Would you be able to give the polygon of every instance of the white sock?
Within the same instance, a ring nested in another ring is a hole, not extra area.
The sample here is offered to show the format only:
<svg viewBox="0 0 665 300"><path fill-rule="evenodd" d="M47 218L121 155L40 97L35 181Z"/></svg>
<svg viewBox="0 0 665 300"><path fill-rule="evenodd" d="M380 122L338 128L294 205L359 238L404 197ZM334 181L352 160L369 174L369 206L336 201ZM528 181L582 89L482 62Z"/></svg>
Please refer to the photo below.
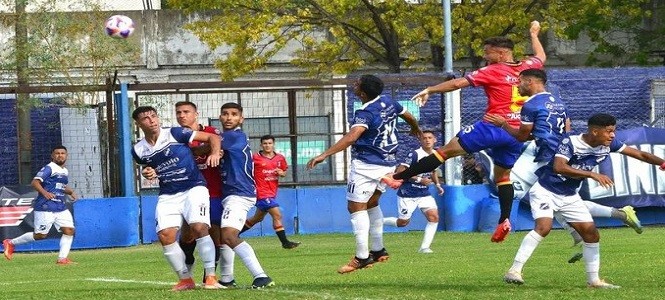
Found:
<svg viewBox="0 0 665 300"><path fill-rule="evenodd" d="M369 236L371 243L370 249L373 251L379 251L384 249L383 238L383 214L379 206L375 207L367 210L369 219Z"/></svg>
<svg viewBox="0 0 665 300"><path fill-rule="evenodd" d="M350 216L350 218L356 242L356 257L362 259L369 258L369 249L368 245L369 233L369 229L370 225L368 213L366 210L362 210L352 213Z"/></svg>
<svg viewBox="0 0 665 300"><path fill-rule="evenodd" d="M188 271L185 264L185 255L183 251L177 242L168 245L163 246L163 252L166 259L171 266L174 271L178 276L180 280L181 279L191 278L191 275Z"/></svg>
<svg viewBox="0 0 665 300"><path fill-rule="evenodd" d="M196 240L196 247L198 250L200 258L202 259L205 272L205 276L215 275L215 264L216 266L215 257L215 246L213 241L209 234L205 236L197 239Z"/></svg>
<svg viewBox="0 0 665 300"><path fill-rule="evenodd" d="M254 279L261 277L267 277L258 260L253 249L247 242L244 241L237 246L233 250L241 259L252 275Z"/></svg>
<svg viewBox="0 0 665 300"><path fill-rule="evenodd" d="M590 201L583 201L585 205L586 206L593 217L611 217L613 207L604 206Z"/></svg>
<svg viewBox="0 0 665 300"><path fill-rule="evenodd" d="M59 251L58 258L67 258L68 255L70 251L73 240L73 235L69 235L63 234L61 237L59 244Z"/></svg>
<svg viewBox="0 0 665 300"><path fill-rule="evenodd" d="M516 255L512 266L509 271L521 273L524 265L528 260L538 245L542 241L543 237L533 230L525 236Z"/></svg>
<svg viewBox="0 0 665 300"><path fill-rule="evenodd" d="M587 283L593 283L600 280L599 275L600 262L600 258L599 243L587 243L585 242L583 246L583 257L585 261L585 268L587 276Z"/></svg>
<svg viewBox="0 0 665 300"><path fill-rule="evenodd" d="M221 278L220 278L222 282L230 282L234 280L234 266L235 252L227 245L225 244L220 247L220 260Z"/></svg>
<svg viewBox="0 0 665 300"><path fill-rule="evenodd" d="M35 241L33 232L29 232L22 235L11 240L12 244L15 245L25 244L28 243L33 242Z"/></svg>
<svg viewBox="0 0 665 300"><path fill-rule="evenodd" d="M420 247L421 249L425 249L430 248L432 242L438 227L438 222L428 222L425 228L423 239Z"/></svg>
<svg viewBox="0 0 665 300"><path fill-rule="evenodd" d="M573 246L577 245L578 244L583 241L583 240L580 234L566 222L566 219L560 214L555 212L554 214L554 218L559 222L562 227L563 228L569 232L572 237L574 241Z"/></svg>
<svg viewBox="0 0 665 300"><path fill-rule="evenodd" d="M383 218L383 224L386 225L390 226L397 227L397 218L393 217L389 217L387 218Z"/></svg>

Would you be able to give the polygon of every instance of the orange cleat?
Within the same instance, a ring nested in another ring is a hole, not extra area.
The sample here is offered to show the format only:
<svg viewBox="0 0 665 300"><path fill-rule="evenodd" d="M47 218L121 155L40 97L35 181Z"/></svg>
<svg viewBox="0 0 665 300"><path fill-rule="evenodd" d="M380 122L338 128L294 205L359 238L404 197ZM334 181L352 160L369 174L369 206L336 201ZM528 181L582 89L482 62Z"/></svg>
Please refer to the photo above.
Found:
<svg viewBox="0 0 665 300"><path fill-rule="evenodd" d="M491 238L491 241L496 243L503 242L511 231L511 225L509 219L505 219L504 221L497 226L494 233Z"/></svg>
<svg viewBox="0 0 665 300"><path fill-rule="evenodd" d="M175 291L179 291L190 290L195 289L196 285L192 278L190 277L191 278L182 279L170 290Z"/></svg>
<svg viewBox="0 0 665 300"><path fill-rule="evenodd" d="M7 260L11 260L13 256L14 250L14 245L11 241L10 239L5 239L4 241L3 239L4 255Z"/></svg>

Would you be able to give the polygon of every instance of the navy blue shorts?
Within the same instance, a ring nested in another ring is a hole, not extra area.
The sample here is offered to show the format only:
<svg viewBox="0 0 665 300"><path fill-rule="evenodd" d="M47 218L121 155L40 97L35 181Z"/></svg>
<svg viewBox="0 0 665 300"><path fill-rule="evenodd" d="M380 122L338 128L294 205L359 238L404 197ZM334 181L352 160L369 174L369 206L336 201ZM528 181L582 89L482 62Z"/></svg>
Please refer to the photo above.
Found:
<svg viewBox="0 0 665 300"><path fill-rule="evenodd" d="M211 225L216 225L221 226L221 218L223 210L222 199L221 197L211 197L210 200L210 219Z"/></svg>
<svg viewBox="0 0 665 300"><path fill-rule="evenodd" d="M279 205L276 201L275 198L267 198L263 199L258 199L256 203L256 208L264 212L268 212L268 210L272 208L279 207Z"/></svg>
<svg viewBox="0 0 665 300"><path fill-rule="evenodd" d="M479 121L474 124L466 127L460 131L457 135L460 144L467 153L473 153L488 149L492 150L490 156L493 158L494 164L502 168L511 169L521 154L523 146L523 143L520 142L503 129L487 122Z"/></svg>

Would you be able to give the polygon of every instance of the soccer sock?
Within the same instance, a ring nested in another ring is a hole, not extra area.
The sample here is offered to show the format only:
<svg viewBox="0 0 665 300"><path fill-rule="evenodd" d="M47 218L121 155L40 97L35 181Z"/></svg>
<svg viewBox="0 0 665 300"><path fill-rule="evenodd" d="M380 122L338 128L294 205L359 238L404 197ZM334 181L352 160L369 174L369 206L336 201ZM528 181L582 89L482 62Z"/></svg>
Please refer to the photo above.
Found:
<svg viewBox="0 0 665 300"><path fill-rule="evenodd" d="M237 246L232 250L239 256L254 278L265 277L267 276L261 266L255 253L253 249L247 242L244 241Z"/></svg>
<svg viewBox="0 0 665 300"><path fill-rule="evenodd" d="M425 228L424 235L420 248L423 249L430 248L432 242L436 232L438 226L438 222L428 222Z"/></svg>
<svg viewBox="0 0 665 300"><path fill-rule="evenodd" d="M221 250L219 246L215 245L214 244L215 248L215 270L216 270L219 263L221 252Z"/></svg>
<svg viewBox="0 0 665 300"><path fill-rule="evenodd" d="M562 227L563 228L569 232L574 241L573 246L574 246L583 241L583 240L579 233L567 223L564 217L559 213L555 212L554 217Z"/></svg>
<svg viewBox="0 0 665 300"><path fill-rule="evenodd" d="M612 212L615 209L611 207L601 205L594 202L588 201L583 201L585 205L586 206L593 217L613 217Z"/></svg>
<svg viewBox="0 0 665 300"><path fill-rule="evenodd" d="M182 240L178 241L180 247L184 253L185 257L185 263L190 266L194 264L195 261L194 252L196 246L196 242L186 242Z"/></svg>
<svg viewBox="0 0 665 300"><path fill-rule="evenodd" d="M275 232L279 239L282 244L282 245L286 245L289 242L286 236L285 230L284 230L283 226L278 226L280 227L274 227Z"/></svg>
<svg viewBox="0 0 665 300"><path fill-rule="evenodd" d="M532 230L525 236L515 257L513 264L510 269L510 271L521 273L524 265L528 260L536 248L543 239L536 231Z"/></svg>
<svg viewBox="0 0 665 300"><path fill-rule="evenodd" d="M14 245L18 245L28 243L35 241L33 232L29 232L22 235L11 240L12 244Z"/></svg>
<svg viewBox="0 0 665 300"><path fill-rule="evenodd" d="M514 191L513 186L511 182L507 182L502 184L502 183L497 184L498 192L498 196L500 204L500 218L498 224L502 223L505 219L509 219L510 217L514 195Z"/></svg>
<svg viewBox="0 0 665 300"><path fill-rule="evenodd" d="M58 258L67 258L68 255L70 251L73 240L73 235L69 235L63 234L61 237L59 244L59 251Z"/></svg>
<svg viewBox="0 0 665 300"><path fill-rule="evenodd" d="M171 266L175 273L178 275L179 279L184 279L191 278L191 275L187 268L185 264L185 254L177 243L173 243L163 247L163 253L166 259Z"/></svg>
<svg viewBox="0 0 665 300"><path fill-rule="evenodd" d="M351 214L350 218L356 242L356 257L362 259L369 258L369 249L368 245L369 233L369 229L370 225L368 213L365 209Z"/></svg>
<svg viewBox="0 0 665 300"><path fill-rule="evenodd" d="M375 207L367 210L368 215L369 219L369 236L371 243L370 249L373 251L379 251L384 249L383 236L383 214L379 206Z"/></svg>
<svg viewBox="0 0 665 300"><path fill-rule="evenodd" d="M585 242L583 246L583 257L585 261L585 268L587 275L587 283L593 283L601 279L599 277L600 260L599 243L587 243Z"/></svg>
<svg viewBox="0 0 665 300"><path fill-rule="evenodd" d="M208 234L206 236L196 239L196 245L198 248L199 255L202 260L205 271L205 276L215 275L215 268L216 264L215 259L215 247L214 243L212 239Z"/></svg>
<svg viewBox="0 0 665 300"><path fill-rule="evenodd" d="M393 177L395 179L399 179L406 180L416 175L424 173L428 173L432 171L442 164L446 159L445 155L442 155L436 151L430 155L425 157L405 170L401 172L394 174Z"/></svg>
<svg viewBox="0 0 665 300"><path fill-rule="evenodd" d="M611 218L618 219L625 222L627 219L627 214L623 211L615 208L611 208Z"/></svg>
<svg viewBox="0 0 665 300"><path fill-rule="evenodd" d="M220 255L221 259L220 264L220 272L221 278L220 278L222 282L231 282L234 278L234 264L235 254L234 250L229 247L229 246L225 244L220 247Z"/></svg>
<svg viewBox="0 0 665 300"><path fill-rule="evenodd" d="M394 226L392 227L397 227L397 218L393 217L383 218L383 224L385 225Z"/></svg>

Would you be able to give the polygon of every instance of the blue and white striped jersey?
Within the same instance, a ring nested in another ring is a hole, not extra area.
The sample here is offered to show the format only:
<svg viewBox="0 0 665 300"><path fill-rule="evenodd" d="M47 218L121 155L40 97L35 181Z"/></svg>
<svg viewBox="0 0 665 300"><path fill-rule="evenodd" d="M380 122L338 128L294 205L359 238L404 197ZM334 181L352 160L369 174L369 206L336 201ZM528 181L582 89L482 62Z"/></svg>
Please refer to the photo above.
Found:
<svg viewBox="0 0 665 300"><path fill-rule="evenodd" d="M370 164L386 166L395 166L397 163L396 154L398 145L397 134L397 119L399 115L403 114L407 111L398 103L385 96L378 96L377 98L362 105L361 108L355 111L352 127L361 126L367 128L352 147L352 158Z"/></svg>
<svg viewBox="0 0 665 300"><path fill-rule="evenodd" d="M192 141L196 133L189 128L180 127L162 128L154 147L143 139L136 143L131 151L135 161L139 164L149 166L155 169L159 179L159 194L165 194L170 195L186 191L196 186L206 186L205 180L198 168L188 144Z"/></svg>
<svg viewBox="0 0 665 300"><path fill-rule="evenodd" d="M398 190L397 195L401 197L410 198L422 197L429 196L430 194L428 186L413 182L409 180L405 180ZM420 148L409 153L409 154L404 160L401 164L407 167L414 164L421 159L430 155ZM431 179L432 172L427 172L419 175L420 177L425 178Z"/></svg>

